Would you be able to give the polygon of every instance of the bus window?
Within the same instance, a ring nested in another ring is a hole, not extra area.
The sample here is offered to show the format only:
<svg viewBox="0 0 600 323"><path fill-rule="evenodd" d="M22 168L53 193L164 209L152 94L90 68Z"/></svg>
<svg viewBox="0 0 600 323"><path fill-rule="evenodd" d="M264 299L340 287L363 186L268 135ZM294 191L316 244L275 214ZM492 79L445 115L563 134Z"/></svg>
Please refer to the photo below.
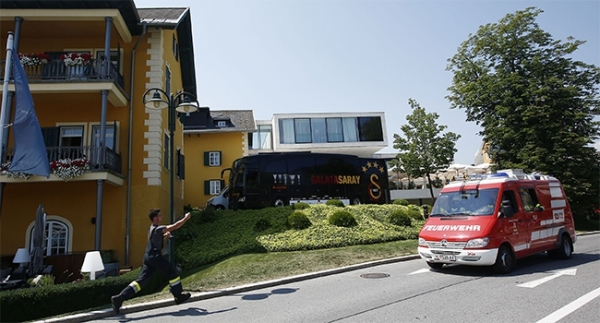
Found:
<svg viewBox="0 0 600 323"><path fill-rule="evenodd" d="M258 169L247 169L246 176L246 183L245 187L247 192L257 192L259 189L259 173Z"/></svg>

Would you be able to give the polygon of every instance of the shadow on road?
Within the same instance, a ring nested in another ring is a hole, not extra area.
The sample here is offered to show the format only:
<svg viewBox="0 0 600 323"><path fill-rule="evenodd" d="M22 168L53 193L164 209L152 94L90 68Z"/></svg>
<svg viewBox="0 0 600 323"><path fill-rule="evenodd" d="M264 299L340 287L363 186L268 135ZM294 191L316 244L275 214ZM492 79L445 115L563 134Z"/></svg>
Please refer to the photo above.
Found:
<svg viewBox="0 0 600 323"><path fill-rule="evenodd" d="M186 309L182 309L175 312L166 312L158 314L151 315L147 315L134 318L130 318L124 317L119 319L119 322L125 322L142 321L153 318L166 317L185 317L204 316L226 312L231 311L237 309L237 307L222 310L214 311L209 311L205 309L194 307Z"/></svg>

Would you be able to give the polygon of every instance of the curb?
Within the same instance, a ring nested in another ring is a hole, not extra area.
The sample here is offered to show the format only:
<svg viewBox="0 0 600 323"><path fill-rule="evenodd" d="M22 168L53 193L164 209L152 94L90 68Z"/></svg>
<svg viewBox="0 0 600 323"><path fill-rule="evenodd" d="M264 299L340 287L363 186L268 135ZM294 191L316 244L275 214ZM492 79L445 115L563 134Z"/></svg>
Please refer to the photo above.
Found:
<svg viewBox="0 0 600 323"><path fill-rule="evenodd" d="M419 255L412 255L392 258L374 261L353 265L310 273L293 276L251 284L243 285L216 291L205 292L192 294L188 302L208 299L265 288L327 276L350 271L398 262L416 259L420 258ZM59 322L72 323L81 322L115 316L111 308L66 316L35 321L32 323L52 323ZM175 305L174 299L166 299L145 303L137 304L121 307L119 318L123 314L133 313L168 306Z"/></svg>

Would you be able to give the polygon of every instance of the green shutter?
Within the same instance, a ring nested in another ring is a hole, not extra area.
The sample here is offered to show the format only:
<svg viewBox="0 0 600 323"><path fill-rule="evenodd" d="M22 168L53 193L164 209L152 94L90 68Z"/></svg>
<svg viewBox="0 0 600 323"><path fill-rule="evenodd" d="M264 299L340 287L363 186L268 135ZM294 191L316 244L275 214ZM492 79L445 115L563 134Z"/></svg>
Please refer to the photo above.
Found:
<svg viewBox="0 0 600 323"><path fill-rule="evenodd" d="M209 152L204 152L204 166L209 166Z"/></svg>
<svg viewBox="0 0 600 323"><path fill-rule="evenodd" d="M204 181L204 195L210 195L210 181Z"/></svg>

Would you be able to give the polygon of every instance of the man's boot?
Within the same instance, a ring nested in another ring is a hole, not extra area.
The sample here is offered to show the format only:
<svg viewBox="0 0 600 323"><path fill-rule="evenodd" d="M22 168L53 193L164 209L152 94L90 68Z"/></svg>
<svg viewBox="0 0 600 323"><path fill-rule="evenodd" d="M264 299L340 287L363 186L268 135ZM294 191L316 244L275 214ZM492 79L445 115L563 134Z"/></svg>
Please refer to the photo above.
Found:
<svg viewBox="0 0 600 323"><path fill-rule="evenodd" d="M123 300L122 296L120 294L118 295L112 296L111 299L112 307L115 314L119 315L121 306L122 306Z"/></svg>
<svg viewBox="0 0 600 323"><path fill-rule="evenodd" d="M175 301L178 305L183 303L187 301L191 296L191 294L189 293L183 293L175 297Z"/></svg>

